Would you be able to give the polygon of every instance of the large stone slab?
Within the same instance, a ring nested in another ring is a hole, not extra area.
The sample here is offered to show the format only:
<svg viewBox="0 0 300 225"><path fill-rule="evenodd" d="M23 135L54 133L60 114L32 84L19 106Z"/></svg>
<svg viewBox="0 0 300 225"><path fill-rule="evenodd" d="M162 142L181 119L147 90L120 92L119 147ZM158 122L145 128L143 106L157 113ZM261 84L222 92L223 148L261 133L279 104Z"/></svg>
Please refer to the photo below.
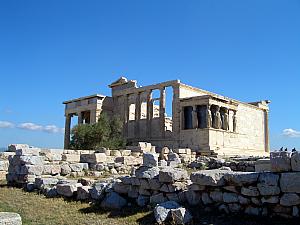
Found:
<svg viewBox="0 0 300 225"><path fill-rule="evenodd" d="M62 159L63 161L72 162L78 162L79 164L80 160L80 155L78 154L64 154L62 155Z"/></svg>
<svg viewBox="0 0 300 225"><path fill-rule="evenodd" d="M120 209L127 205L127 200L122 197L118 194L114 192L109 192L101 203L100 206L105 209Z"/></svg>
<svg viewBox="0 0 300 225"><path fill-rule="evenodd" d="M291 156L291 165L292 171L300 171L300 152L296 151L297 152L293 152Z"/></svg>
<svg viewBox="0 0 300 225"><path fill-rule="evenodd" d="M27 155L23 155L19 156L15 156L15 157L19 157L20 163L20 164L25 165L25 164L30 165L43 165L44 163L44 158L43 156Z"/></svg>
<svg viewBox="0 0 300 225"><path fill-rule="evenodd" d="M159 172L159 182L172 183L176 181L180 181L187 180L188 178L188 174L186 170L182 169L169 167L164 167L166 168L162 168Z"/></svg>
<svg viewBox="0 0 300 225"><path fill-rule="evenodd" d="M143 155L143 166L150 167L157 167L158 165L158 157L159 155L155 153L145 152Z"/></svg>
<svg viewBox="0 0 300 225"><path fill-rule="evenodd" d="M80 162L85 163L90 163L94 164L98 163L102 163L106 162L106 159L107 157L105 153L94 153L92 154L81 154L80 157Z"/></svg>
<svg viewBox="0 0 300 225"><path fill-rule="evenodd" d="M58 179L57 178L49 177L37 177L39 178L35 178L35 185L39 190L42 187L49 186L53 186L57 184L58 183Z"/></svg>
<svg viewBox="0 0 300 225"><path fill-rule="evenodd" d="M48 175L56 175L61 173L61 165L57 164L47 164L49 165L44 165L44 169L43 174Z"/></svg>
<svg viewBox="0 0 300 225"><path fill-rule="evenodd" d="M290 206L299 205L300 203L300 199L299 195L298 195L294 193L284 193L280 199L280 204L284 206Z"/></svg>
<svg viewBox="0 0 300 225"><path fill-rule="evenodd" d="M30 155L39 156L39 154L41 150L40 148L19 148L21 149L16 149L16 155Z"/></svg>
<svg viewBox="0 0 300 225"><path fill-rule="evenodd" d="M228 173L228 171L220 170L200 170L202 171L193 172L190 177L191 181L196 184L202 185L213 186L221 186L225 184L224 175Z"/></svg>
<svg viewBox="0 0 300 225"><path fill-rule="evenodd" d="M72 172L80 172L84 170L88 170L88 164L86 163L72 163L74 164L69 164L70 168L71 168Z"/></svg>
<svg viewBox="0 0 300 225"><path fill-rule="evenodd" d="M7 171L9 166L9 161L7 160L0 160L0 171Z"/></svg>
<svg viewBox="0 0 300 225"><path fill-rule="evenodd" d="M43 174L44 166L42 165L24 165L20 167L22 168L21 169L20 174L33 175L39 176Z"/></svg>
<svg viewBox="0 0 300 225"><path fill-rule="evenodd" d="M61 184L57 184L57 193L62 196L67 197L72 197L75 192L76 192L78 187L82 187L82 184L78 183L65 183Z"/></svg>
<svg viewBox="0 0 300 225"><path fill-rule="evenodd" d="M153 167L151 168L142 166L135 170L135 176L138 178L153 179L153 178L158 177L159 173L159 168L157 167Z"/></svg>
<svg viewBox="0 0 300 225"><path fill-rule="evenodd" d="M272 152L270 153L271 169L272 172L282 172L291 171L291 153L289 152L283 151L280 151L276 152Z"/></svg>
<svg viewBox="0 0 300 225"><path fill-rule="evenodd" d="M278 183L279 179L279 175L272 173L265 173L260 173L257 186L260 193L260 194L265 196L272 195L278 195L280 192L279 184Z"/></svg>
<svg viewBox="0 0 300 225"><path fill-rule="evenodd" d="M250 185L256 183L258 179L259 173L253 172L232 172L224 175L224 179L231 185L241 186L246 185Z"/></svg>
<svg viewBox="0 0 300 225"><path fill-rule="evenodd" d="M0 225L22 225L22 220L20 215L16 213L8 212L0 212Z"/></svg>
<svg viewBox="0 0 300 225"><path fill-rule="evenodd" d="M281 174L280 183L280 187L282 192L291 192L300 193L300 173L296 172L291 172L293 173L283 173Z"/></svg>

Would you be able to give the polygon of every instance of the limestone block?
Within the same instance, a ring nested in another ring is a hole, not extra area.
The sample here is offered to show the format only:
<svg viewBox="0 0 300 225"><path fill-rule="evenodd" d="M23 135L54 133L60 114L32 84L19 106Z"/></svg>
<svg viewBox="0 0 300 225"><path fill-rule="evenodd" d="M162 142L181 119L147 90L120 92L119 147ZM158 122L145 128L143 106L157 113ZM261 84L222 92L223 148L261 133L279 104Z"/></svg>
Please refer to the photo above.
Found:
<svg viewBox="0 0 300 225"><path fill-rule="evenodd" d="M296 151L297 152L293 152L291 156L291 163L292 171L300 171L300 152Z"/></svg>
<svg viewBox="0 0 300 225"><path fill-rule="evenodd" d="M72 171L69 165L70 164L65 164L67 163L61 165L61 175L66 176L64 175L69 175Z"/></svg>
<svg viewBox="0 0 300 225"><path fill-rule="evenodd" d="M196 184L193 183L193 184L188 185L188 190L198 191L202 191L205 190L205 186Z"/></svg>
<svg viewBox="0 0 300 225"><path fill-rule="evenodd" d="M159 173L159 168L157 167L153 167L151 168L142 166L137 169L136 168L135 174L137 178L142 178L151 179L157 177L158 177Z"/></svg>
<svg viewBox="0 0 300 225"><path fill-rule="evenodd" d="M202 185L213 186L222 186L225 184L224 177L224 176L227 172L228 171L216 170L200 170L202 171L193 172L190 177L192 182L196 184Z"/></svg>
<svg viewBox="0 0 300 225"><path fill-rule="evenodd" d="M255 172L264 172L271 171L271 164L270 159L258 159L255 163Z"/></svg>
<svg viewBox="0 0 300 225"><path fill-rule="evenodd" d="M224 194L223 192L223 201L227 203L235 203L239 202L239 199L237 194L235 193L229 193L225 192Z"/></svg>
<svg viewBox="0 0 300 225"><path fill-rule="evenodd" d="M8 160L10 156L11 157L15 155L15 152L0 152L0 159L4 160Z"/></svg>
<svg viewBox="0 0 300 225"><path fill-rule="evenodd" d="M118 194L114 192L109 192L101 203L100 206L105 209L120 209L124 207L127 203L126 199L125 199Z"/></svg>
<svg viewBox="0 0 300 225"><path fill-rule="evenodd" d="M139 179L141 188L146 189L150 189L150 185L149 184L148 179Z"/></svg>
<svg viewBox="0 0 300 225"><path fill-rule="evenodd" d="M143 166L150 167L157 167L158 165L158 154L154 153L144 153L143 156Z"/></svg>
<svg viewBox="0 0 300 225"><path fill-rule="evenodd" d="M39 189L44 186L52 186L57 184L58 183L58 179L57 178L49 177L39 177L35 178L35 184L38 189Z"/></svg>
<svg viewBox="0 0 300 225"><path fill-rule="evenodd" d="M106 159L107 157L105 153L94 153L92 154L81 154L80 157L80 162L85 163L94 163L94 164L98 163L102 163L106 162Z"/></svg>
<svg viewBox="0 0 300 225"><path fill-rule="evenodd" d="M39 156L39 154L41 150L42 149L36 148L20 148L22 149L17 149L16 151L16 155L26 155Z"/></svg>
<svg viewBox="0 0 300 225"><path fill-rule="evenodd" d="M10 144L8 147L8 151L11 152L16 152L17 149L21 149L26 148L26 149L30 147L29 146L28 144Z"/></svg>
<svg viewBox="0 0 300 225"><path fill-rule="evenodd" d="M8 212L0 212L0 225L22 225L22 220L20 215L16 213Z"/></svg>
<svg viewBox="0 0 300 225"><path fill-rule="evenodd" d="M5 180L7 175L7 171L0 171L0 180Z"/></svg>
<svg viewBox="0 0 300 225"><path fill-rule="evenodd" d="M291 154L290 152L280 151L278 152L272 152L270 153L271 171L274 172L282 172L291 171Z"/></svg>
<svg viewBox="0 0 300 225"><path fill-rule="evenodd" d="M280 199L280 204L284 206L290 206L299 205L300 203L300 199L299 195L298 195L295 193L284 193Z"/></svg>
<svg viewBox="0 0 300 225"><path fill-rule="evenodd" d="M160 189L161 188L161 184L157 178L152 178L154 179L150 179L148 180L149 186L149 188L152 190L156 190L156 191Z"/></svg>
<svg viewBox="0 0 300 225"><path fill-rule="evenodd" d="M71 162L80 162L80 155L78 154L63 154L62 156L62 160L64 161Z"/></svg>
<svg viewBox="0 0 300 225"><path fill-rule="evenodd" d="M70 168L71 168L72 172L80 172L84 170L88 170L88 164L86 163L71 163L73 164L69 164Z"/></svg>
<svg viewBox="0 0 300 225"><path fill-rule="evenodd" d="M170 183L177 181L180 181L187 180L188 176L188 174L186 170L182 169L169 167L164 167L166 168L162 168L159 172L159 182L163 182Z"/></svg>
<svg viewBox="0 0 300 225"><path fill-rule="evenodd" d="M116 193L123 194L127 194L129 191L130 185L123 184L122 182L116 182L115 184L114 182L113 188Z"/></svg>
<svg viewBox="0 0 300 225"><path fill-rule="evenodd" d="M57 164L47 164L49 165L44 165L44 167L43 174L48 175L53 175L60 174L61 172L61 166Z"/></svg>
<svg viewBox="0 0 300 225"><path fill-rule="evenodd" d="M20 156L15 156L16 158L19 157L20 163L22 165L43 165L44 163L44 158L43 156L27 155L22 155Z"/></svg>
<svg viewBox="0 0 300 225"><path fill-rule="evenodd" d="M76 192L78 187L82 187L82 184L78 183L74 184L75 183L64 183L62 184L57 184L57 193L62 196L67 197L72 197L74 193L75 192Z"/></svg>
<svg viewBox="0 0 300 225"><path fill-rule="evenodd" d="M21 168L20 174L24 174L24 175L26 174L39 176L43 174L43 172L44 166L42 165L23 165Z"/></svg>
<svg viewBox="0 0 300 225"><path fill-rule="evenodd" d="M144 189L140 186L138 190L138 192L141 196L142 195L150 196L151 194L149 190Z"/></svg>
<svg viewBox="0 0 300 225"><path fill-rule="evenodd" d="M280 187L282 192L291 192L300 193L300 173L294 172L292 173L283 173L281 174L280 183Z"/></svg>
<svg viewBox="0 0 300 225"><path fill-rule="evenodd" d="M224 179L230 184L237 185L237 186L250 185L256 183L258 179L259 173L251 172L232 172L224 175Z"/></svg>
<svg viewBox="0 0 300 225"><path fill-rule="evenodd" d="M121 154L121 156L130 156L131 154L131 150L120 150Z"/></svg>
<svg viewBox="0 0 300 225"><path fill-rule="evenodd" d="M201 201L201 197L200 193L195 191L189 190L184 192L186 200L187 200L188 204L193 206L198 205Z"/></svg>
<svg viewBox="0 0 300 225"><path fill-rule="evenodd" d="M140 165L142 162L142 158L140 157L137 158L133 156L122 156L120 157L116 157L115 160L116 163L121 163L128 166L136 165Z"/></svg>
<svg viewBox="0 0 300 225"><path fill-rule="evenodd" d="M259 196L259 192L257 188L253 186L249 186L248 188L244 187L241 188L241 194L246 196L250 196L254 197Z"/></svg>
<svg viewBox="0 0 300 225"><path fill-rule="evenodd" d="M90 199L90 195L89 191L93 188L90 186L79 186L77 189L77 200L86 200Z"/></svg>
<svg viewBox="0 0 300 225"><path fill-rule="evenodd" d="M241 205L249 205L250 203L250 199L247 198L240 195L238 196L239 202Z"/></svg>
<svg viewBox="0 0 300 225"><path fill-rule="evenodd" d="M157 193L159 194L151 195L150 198L150 204L154 204L153 205L162 203L167 201L167 198L162 194L164 193Z"/></svg>
<svg viewBox="0 0 300 225"><path fill-rule="evenodd" d="M91 188L89 192L90 192L91 198L96 200L100 200L104 198L106 189L108 187L108 183L104 182L98 182L100 183L95 183L92 188Z"/></svg>
<svg viewBox="0 0 300 225"><path fill-rule="evenodd" d="M278 185L279 175L272 173L261 173L259 177L257 186L259 191L261 195L277 195L280 193L280 189Z"/></svg>
<svg viewBox="0 0 300 225"><path fill-rule="evenodd" d="M111 150L110 155L113 156L118 157L122 156L120 151L118 150Z"/></svg>
<svg viewBox="0 0 300 225"><path fill-rule="evenodd" d="M146 206L149 202L150 201L150 197L149 196L139 195L137 199L136 200L137 205L141 207L142 207Z"/></svg>
<svg viewBox="0 0 300 225"><path fill-rule="evenodd" d="M0 171L8 171L9 163L9 161L7 160L0 160Z"/></svg>
<svg viewBox="0 0 300 225"><path fill-rule="evenodd" d="M214 192L210 192L210 197L213 201L218 202L222 202L223 200L223 193L220 191L212 191Z"/></svg>
<svg viewBox="0 0 300 225"><path fill-rule="evenodd" d="M180 208L180 205L176 202L172 201L168 201L158 204L154 209L154 215L157 223L159 224L163 224L167 219L171 217L171 211L172 209L176 209Z"/></svg>

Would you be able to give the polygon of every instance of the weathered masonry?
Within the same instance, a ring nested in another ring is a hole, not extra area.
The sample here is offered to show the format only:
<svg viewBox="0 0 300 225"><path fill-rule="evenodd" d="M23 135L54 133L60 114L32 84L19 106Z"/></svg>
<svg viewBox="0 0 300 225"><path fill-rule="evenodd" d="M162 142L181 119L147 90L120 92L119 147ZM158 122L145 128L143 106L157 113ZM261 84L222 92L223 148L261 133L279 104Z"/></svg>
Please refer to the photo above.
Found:
<svg viewBox="0 0 300 225"><path fill-rule="evenodd" d="M122 77L108 86L112 89L112 97L97 94L64 102L66 122L65 127L65 148L68 148L70 138L71 120L71 116L78 116L78 123L95 123L103 111L109 115L117 115L124 121L124 136L128 142L133 143L141 141L149 142L159 147L167 146L171 148L191 148L192 150L208 154L215 153L221 155L266 155L269 151L268 112L268 100L249 103L245 103L200 89L183 84L179 80L175 80L147 86L138 87L136 80L129 80ZM166 88L172 88L172 117L166 115Z"/></svg>

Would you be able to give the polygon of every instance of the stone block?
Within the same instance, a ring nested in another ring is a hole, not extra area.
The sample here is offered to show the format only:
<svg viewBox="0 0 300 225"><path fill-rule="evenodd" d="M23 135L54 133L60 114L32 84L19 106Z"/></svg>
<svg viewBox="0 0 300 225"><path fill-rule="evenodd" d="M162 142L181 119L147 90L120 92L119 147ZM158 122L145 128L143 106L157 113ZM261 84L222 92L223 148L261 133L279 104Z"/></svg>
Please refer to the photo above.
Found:
<svg viewBox="0 0 300 225"><path fill-rule="evenodd" d="M154 153L144 153L143 156L143 166L150 167L157 167L158 165L158 154Z"/></svg>
<svg viewBox="0 0 300 225"><path fill-rule="evenodd" d="M153 204L154 205L162 203L167 201L167 198L162 194L164 193L160 193L150 196L150 204Z"/></svg>
<svg viewBox="0 0 300 225"><path fill-rule="evenodd" d="M198 205L201 201L201 196L199 192L189 190L184 192L183 192L185 196L185 198L188 203L188 204L193 206Z"/></svg>
<svg viewBox="0 0 300 225"><path fill-rule="evenodd" d="M215 202L222 202L223 200L223 193L220 191L212 191L214 192L210 192L210 198Z"/></svg>
<svg viewBox="0 0 300 225"><path fill-rule="evenodd" d="M90 190L93 188L90 186L79 186L77 189L77 200L86 200L90 199Z"/></svg>
<svg viewBox="0 0 300 225"><path fill-rule="evenodd" d="M118 157L122 156L120 151L118 150L111 150L110 155L113 156Z"/></svg>
<svg viewBox="0 0 300 225"><path fill-rule="evenodd" d="M131 154L131 150L120 150L121 156L130 156Z"/></svg>
<svg viewBox="0 0 300 225"><path fill-rule="evenodd" d="M169 167L164 167L166 168L162 168L159 172L159 182L172 183L176 181L183 181L188 179L188 174L186 170L182 169Z"/></svg>
<svg viewBox="0 0 300 225"><path fill-rule="evenodd" d="M43 174L48 175L56 175L61 173L61 166L57 164L47 164L49 165L44 165L44 167Z"/></svg>
<svg viewBox="0 0 300 225"><path fill-rule="evenodd" d="M0 152L0 159L4 160L8 160L10 156L11 157L15 155L15 152Z"/></svg>
<svg viewBox="0 0 300 225"><path fill-rule="evenodd" d="M282 192L289 192L300 193L300 173L296 172L291 172L293 173L283 173L281 174L280 183L280 187Z"/></svg>
<svg viewBox="0 0 300 225"><path fill-rule="evenodd" d="M192 182L196 184L202 185L213 186L222 186L225 184L224 177L224 176L227 172L228 171L216 170L200 170L202 171L193 172L190 177Z"/></svg>
<svg viewBox="0 0 300 225"><path fill-rule="evenodd" d="M125 199L118 194L114 192L109 192L101 203L100 206L105 209L120 209L127 205L127 203L126 199Z"/></svg>
<svg viewBox="0 0 300 225"><path fill-rule="evenodd" d="M239 199L237 194L235 193L229 193L225 192L224 194L223 192L223 201L227 203L235 203L239 202Z"/></svg>
<svg viewBox="0 0 300 225"><path fill-rule="evenodd" d="M72 162L78 162L79 164L80 160L80 155L78 154L64 154L62 155L62 159L63 161Z"/></svg>
<svg viewBox="0 0 300 225"><path fill-rule="evenodd" d="M8 171L9 163L9 161L7 160L0 160L0 171Z"/></svg>
<svg viewBox="0 0 300 225"><path fill-rule="evenodd" d="M300 171L300 152L296 151L297 152L293 152L291 156L291 165L292 171Z"/></svg>
<svg viewBox="0 0 300 225"><path fill-rule="evenodd" d="M113 188L116 193L123 194L128 194L130 186L130 185L123 184L122 182L116 182L115 184L114 182Z"/></svg>
<svg viewBox="0 0 300 225"><path fill-rule="evenodd" d="M61 175L63 175L63 176L71 174L72 171L69 165L70 164L62 164L61 167Z"/></svg>
<svg viewBox="0 0 300 225"><path fill-rule="evenodd" d="M34 175L39 176L43 174L43 172L44 166L42 165L23 165L21 168L20 174L29 175Z"/></svg>
<svg viewBox="0 0 300 225"><path fill-rule="evenodd" d="M86 163L71 163L73 164L69 164L70 168L71 168L72 172L82 172L84 170L88 170L88 164Z"/></svg>
<svg viewBox="0 0 300 225"><path fill-rule="evenodd" d="M258 179L259 173L253 172L231 172L224 175L224 178L229 184L234 185L240 186L249 185L256 183Z"/></svg>
<svg viewBox="0 0 300 225"><path fill-rule="evenodd" d="M29 146L28 144L10 144L8 147L8 151L11 152L16 152L17 149L24 149L22 148L26 149L30 147Z"/></svg>
<svg viewBox="0 0 300 225"><path fill-rule="evenodd" d="M107 157L105 153L94 153L90 154L81 154L80 157L80 162L85 163L90 163L94 164L107 162L106 161L106 159Z"/></svg>
<svg viewBox="0 0 300 225"><path fill-rule="evenodd" d="M158 177L159 173L159 168L157 167L153 167L151 168L142 166L137 169L136 168L135 174L137 178L141 178L150 179Z"/></svg>
<svg viewBox="0 0 300 225"><path fill-rule="evenodd" d="M264 196L266 197L262 197L261 200L262 204L267 203L271 204L275 204L279 202L279 197L277 196Z"/></svg>
<svg viewBox="0 0 300 225"><path fill-rule="evenodd" d="M43 156L27 155L16 156L18 155L14 156L17 158L19 157L20 163L22 165L43 165L44 163L44 158Z"/></svg>
<svg viewBox="0 0 300 225"><path fill-rule="evenodd" d="M258 159L255 163L255 172L266 172L271 171L271 164L270 159Z"/></svg>
<svg viewBox="0 0 300 225"><path fill-rule="evenodd" d="M242 187L241 189L241 193L242 195L254 197L259 196L259 192L257 188L258 187L250 186L249 187L245 188L247 187Z"/></svg>
<svg viewBox="0 0 300 225"><path fill-rule="evenodd" d="M291 154L292 153L283 151L280 151L276 152L272 152L270 153L271 171L274 172L284 172L291 171Z"/></svg>
<svg viewBox="0 0 300 225"><path fill-rule="evenodd" d="M142 162L142 158L140 157L136 158L138 157L130 156L123 156L119 157L116 157L115 160L116 163L121 163L128 166L136 165L140 165Z"/></svg>
<svg viewBox="0 0 300 225"><path fill-rule="evenodd" d="M19 148L21 149L16 149L16 155L22 156L20 155L26 155L39 156L39 152L40 154L41 149L37 148Z"/></svg>
<svg viewBox="0 0 300 225"><path fill-rule="evenodd" d="M41 187L46 186L53 186L57 184L58 183L58 179L57 178L49 177L38 177L36 178L35 179L35 184L38 189L41 189Z"/></svg>
<svg viewBox="0 0 300 225"><path fill-rule="evenodd" d="M141 207L142 207L146 206L149 202L150 201L150 197L149 196L139 195L137 199L136 200L137 205Z"/></svg>
<svg viewBox="0 0 300 225"><path fill-rule="evenodd" d="M0 224L3 225L22 225L22 220L20 215L16 213L8 212L0 212Z"/></svg>
<svg viewBox="0 0 300 225"><path fill-rule="evenodd" d="M76 192L78 187L82 187L82 184L78 183L65 183L61 184L57 184L57 193L62 196L67 197L72 197L75 192Z"/></svg>
<svg viewBox="0 0 300 225"><path fill-rule="evenodd" d="M261 195L265 196L272 195L277 195L280 193L280 189L278 185L279 177L279 175L272 173L261 173L259 176L258 182L257 186L259 191Z"/></svg>
<svg viewBox="0 0 300 225"><path fill-rule="evenodd" d="M104 182L99 182L101 183L95 183L92 188L91 188L89 192L90 192L91 198L96 200L100 200L104 198L106 189L108 187L108 183Z"/></svg>
<svg viewBox="0 0 300 225"><path fill-rule="evenodd" d="M158 191L156 190L159 190L161 188L161 184L157 178L153 178L155 179L150 179L148 180L149 184L149 188L152 190Z"/></svg>
<svg viewBox="0 0 300 225"><path fill-rule="evenodd" d="M295 193L284 193L280 199L280 204L284 206L292 206L299 205L300 203L300 199L299 195L298 195Z"/></svg>

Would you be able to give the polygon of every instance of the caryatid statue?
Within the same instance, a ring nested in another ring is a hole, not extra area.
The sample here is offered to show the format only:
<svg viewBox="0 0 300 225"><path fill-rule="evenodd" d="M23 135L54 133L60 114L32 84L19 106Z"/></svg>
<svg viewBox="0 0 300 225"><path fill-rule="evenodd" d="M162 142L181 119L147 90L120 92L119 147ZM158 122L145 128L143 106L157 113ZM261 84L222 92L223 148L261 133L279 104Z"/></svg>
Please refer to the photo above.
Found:
<svg viewBox="0 0 300 225"><path fill-rule="evenodd" d="M214 125L215 123L215 128L217 129L221 129L222 124L221 115L219 109L220 111L220 107L218 105L216 108L215 117L215 121Z"/></svg>
<svg viewBox="0 0 300 225"><path fill-rule="evenodd" d="M236 132L237 124L237 120L236 111L234 111L233 118L233 132Z"/></svg>
<svg viewBox="0 0 300 225"><path fill-rule="evenodd" d="M209 104L207 107L206 114L206 127L209 128L212 126L212 116Z"/></svg>
<svg viewBox="0 0 300 225"><path fill-rule="evenodd" d="M229 130L229 116L228 109L225 109L223 116L223 118L222 129L227 130Z"/></svg>

